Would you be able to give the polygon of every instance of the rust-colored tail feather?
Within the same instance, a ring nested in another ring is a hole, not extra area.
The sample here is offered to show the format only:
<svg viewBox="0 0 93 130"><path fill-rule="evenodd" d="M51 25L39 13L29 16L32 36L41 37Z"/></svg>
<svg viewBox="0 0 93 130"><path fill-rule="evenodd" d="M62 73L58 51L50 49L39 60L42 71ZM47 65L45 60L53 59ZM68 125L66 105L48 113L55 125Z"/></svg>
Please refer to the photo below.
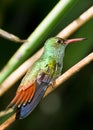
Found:
<svg viewBox="0 0 93 130"><path fill-rule="evenodd" d="M16 93L16 96L14 98L7 107L7 109L13 107L14 108L18 107L18 108L22 106L20 105L24 105L32 99L34 95L36 88L35 84L33 84L29 86L25 89L22 89Z"/></svg>

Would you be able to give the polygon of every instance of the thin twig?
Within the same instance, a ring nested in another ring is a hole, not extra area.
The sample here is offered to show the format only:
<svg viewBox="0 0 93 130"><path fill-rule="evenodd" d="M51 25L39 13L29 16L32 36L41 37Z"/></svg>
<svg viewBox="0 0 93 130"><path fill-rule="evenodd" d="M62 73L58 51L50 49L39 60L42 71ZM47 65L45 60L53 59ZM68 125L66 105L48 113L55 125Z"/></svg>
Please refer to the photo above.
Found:
<svg viewBox="0 0 93 130"><path fill-rule="evenodd" d="M0 124L0 130L4 130L11 124L15 121L16 117L16 113L14 114L9 118L8 117L8 121L7 119L1 126Z"/></svg>
<svg viewBox="0 0 93 130"><path fill-rule="evenodd" d="M81 69L92 61L93 61L93 52L91 53L86 57L75 65L68 70L61 76L57 79L55 83L54 88L52 87L50 86L47 90L44 96L44 97L48 95L48 94L54 90L55 87L56 89L59 85L63 83L73 75L79 71ZM8 127L11 123L15 121L16 117L16 114L13 115L6 121L0 126L0 130L3 130Z"/></svg>
<svg viewBox="0 0 93 130"><path fill-rule="evenodd" d="M18 37L4 30L0 29L0 36L5 38L11 41L16 42L22 43L27 41L22 39L21 39Z"/></svg>
<svg viewBox="0 0 93 130"><path fill-rule="evenodd" d="M79 28L92 18L93 18L93 7L92 5L89 9L79 16L80 17L75 20L70 24L63 30L58 34L59 38L61 36L62 37L63 36L65 38L69 37L71 35Z"/></svg>
<svg viewBox="0 0 93 130"><path fill-rule="evenodd" d="M5 110L0 112L0 118L13 112L13 109L11 108L7 110Z"/></svg>
<svg viewBox="0 0 93 130"><path fill-rule="evenodd" d="M42 49L37 52L39 53L37 53L25 62L15 71L0 85L0 96L2 96L9 88L13 86L13 84L14 84L25 74L28 69L35 61L36 60L39 58L43 51L43 49ZM89 20L92 18L93 18L93 6L91 7L85 12L81 15L80 16L79 18L75 20L63 30L56 36L58 36L63 38L67 38L68 37L78 29Z"/></svg>

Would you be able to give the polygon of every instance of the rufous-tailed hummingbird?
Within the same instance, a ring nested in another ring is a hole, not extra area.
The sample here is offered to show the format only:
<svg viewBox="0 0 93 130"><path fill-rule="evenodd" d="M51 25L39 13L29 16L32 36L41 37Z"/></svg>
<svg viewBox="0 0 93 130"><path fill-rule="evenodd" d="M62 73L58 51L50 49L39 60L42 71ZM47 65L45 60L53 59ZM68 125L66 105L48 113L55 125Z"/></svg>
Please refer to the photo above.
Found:
<svg viewBox="0 0 93 130"><path fill-rule="evenodd" d="M30 114L34 109L40 101L44 94L50 84L54 82L56 78L60 76L62 72L63 63L63 59L65 51L66 46L70 43L75 42L81 41L85 39L86 38L81 38L65 40L61 38L57 37L55 37L48 39L45 43L44 47L44 51L42 55L33 65L29 70L25 76L22 80L21 84L20 84L18 89L14 98L8 106L7 108L12 108L19 111L18 113L19 115L17 116L21 119L24 118Z"/></svg>

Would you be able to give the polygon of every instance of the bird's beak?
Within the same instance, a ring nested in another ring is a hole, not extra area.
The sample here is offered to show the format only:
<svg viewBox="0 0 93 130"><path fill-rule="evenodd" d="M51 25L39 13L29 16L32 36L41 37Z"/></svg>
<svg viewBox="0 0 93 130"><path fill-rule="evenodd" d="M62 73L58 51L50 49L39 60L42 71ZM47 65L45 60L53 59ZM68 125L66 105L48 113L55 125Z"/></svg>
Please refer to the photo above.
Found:
<svg viewBox="0 0 93 130"><path fill-rule="evenodd" d="M69 44L73 42L77 42L82 41L87 39L85 38L78 38L74 39L68 39L63 42L68 45Z"/></svg>

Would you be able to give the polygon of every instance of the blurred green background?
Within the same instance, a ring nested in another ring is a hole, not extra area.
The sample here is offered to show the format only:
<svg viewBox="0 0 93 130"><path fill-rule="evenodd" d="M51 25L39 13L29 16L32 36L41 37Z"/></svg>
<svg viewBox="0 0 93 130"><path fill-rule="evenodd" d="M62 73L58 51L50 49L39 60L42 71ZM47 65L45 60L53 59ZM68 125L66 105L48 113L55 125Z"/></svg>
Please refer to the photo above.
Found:
<svg viewBox="0 0 93 130"><path fill-rule="evenodd" d="M10 126L7 130L15 130L19 129L26 130L40 130L38 129L45 130L52 130L50 129L57 130L89 130L93 129L93 62L92 62L76 74L73 76L56 90L53 92L43 100L41 102L35 110L26 118L22 120L18 120ZM58 1L59 0L46 0L48 1L40 0L0 0L0 26L1 28L18 36L21 38L26 39L34 30L43 19L49 12ZM68 46L66 52L66 54L64 60L64 67L63 72L64 72L73 65L93 51L93 19L89 21L72 35L71 38L78 37L85 37L88 39L85 41L80 43L76 43ZM82 13L86 10L93 5L93 0L76 0L76 4L67 12L54 28L51 28L51 31L48 36L47 35L45 40L49 37L55 36L59 31L65 27ZM15 43L2 38L0 38L0 70L4 66L9 59L20 46L20 44L19 43ZM13 97L20 81L18 83L0 98L0 110L4 109Z"/></svg>

